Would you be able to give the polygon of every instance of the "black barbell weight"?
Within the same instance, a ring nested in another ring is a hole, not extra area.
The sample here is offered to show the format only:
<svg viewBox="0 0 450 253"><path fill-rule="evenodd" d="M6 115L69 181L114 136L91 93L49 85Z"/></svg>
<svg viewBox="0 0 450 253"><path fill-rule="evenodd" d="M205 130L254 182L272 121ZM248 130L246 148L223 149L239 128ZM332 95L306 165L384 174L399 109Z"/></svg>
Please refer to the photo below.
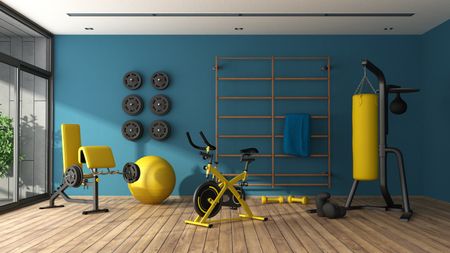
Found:
<svg viewBox="0 0 450 253"><path fill-rule="evenodd" d="M142 83L142 79L139 73L138 72L130 71L124 75L123 80L124 84L128 89L135 90L141 87Z"/></svg>
<svg viewBox="0 0 450 253"><path fill-rule="evenodd" d="M133 94L125 97L122 102L122 109L129 115L137 115L142 112L143 108L144 108L143 99L138 95Z"/></svg>
<svg viewBox="0 0 450 253"><path fill-rule="evenodd" d="M128 120L130 121L126 121L122 126L122 135L127 139L131 141L135 141L141 138L144 132L142 123L138 122L140 121L132 120Z"/></svg>
<svg viewBox="0 0 450 253"><path fill-rule="evenodd" d="M153 96L150 104L152 112L158 115L164 115L168 113L170 111L171 107L170 99L167 96L160 94Z"/></svg>
<svg viewBox="0 0 450 253"><path fill-rule="evenodd" d="M163 72L159 71L159 72L154 73L152 77L152 83L153 87L159 90L163 90L167 88L169 84L169 78L167 74Z"/></svg>

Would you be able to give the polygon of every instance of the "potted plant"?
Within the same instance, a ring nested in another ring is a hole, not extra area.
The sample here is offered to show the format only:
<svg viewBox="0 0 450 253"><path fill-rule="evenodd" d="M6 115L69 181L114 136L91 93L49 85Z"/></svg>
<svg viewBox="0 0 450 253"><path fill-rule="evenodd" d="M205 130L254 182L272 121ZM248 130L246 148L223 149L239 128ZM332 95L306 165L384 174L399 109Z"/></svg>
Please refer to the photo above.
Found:
<svg viewBox="0 0 450 253"><path fill-rule="evenodd" d="M0 112L0 178L5 177L8 173L13 163L14 155L14 148L13 144L14 138L14 131L11 117L4 115Z"/></svg>

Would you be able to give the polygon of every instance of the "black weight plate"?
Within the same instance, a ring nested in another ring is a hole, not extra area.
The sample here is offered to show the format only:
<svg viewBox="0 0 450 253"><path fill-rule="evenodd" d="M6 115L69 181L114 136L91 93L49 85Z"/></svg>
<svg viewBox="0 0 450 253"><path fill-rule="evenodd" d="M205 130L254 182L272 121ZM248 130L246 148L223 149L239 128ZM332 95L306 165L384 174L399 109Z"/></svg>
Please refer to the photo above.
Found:
<svg viewBox="0 0 450 253"><path fill-rule="evenodd" d="M124 165L122 172L123 177L126 182L131 184L132 183L136 182L140 177L140 169L138 165L134 163L130 162Z"/></svg>
<svg viewBox="0 0 450 253"><path fill-rule="evenodd" d="M135 90L141 87L142 83L142 79L139 73L135 72L132 71L125 74L123 79L124 85L128 88L132 90Z"/></svg>
<svg viewBox="0 0 450 253"><path fill-rule="evenodd" d="M76 188L80 186L82 182L83 177L83 173L81 168L77 165L73 165L67 169L65 173L64 178L65 183L71 187L75 187Z"/></svg>
<svg viewBox="0 0 450 253"><path fill-rule="evenodd" d="M193 197L193 202L195 210L199 216L203 217L211 206L211 202L217 197L220 191L220 188L215 181L207 181L199 186L196 190ZM210 214L208 218L211 218L218 214L221 209L222 205L222 200L221 198Z"/></svg>
<svg viewBox="0 0 450 253"><path fill-rule="evenodd" d="M169 84L169 78L167 74L163 72L157 72L153 74L152 79L152 83L153 87L159 90L163 90L167 88Z"/></svg>
<svg viewBox="0 0 450 253"><path fill-rule="evenodd" d="M167 96L160 94L153 96L151 100L151 108L152 112L158 115L162 115L167 114L170 110L171 105L170 102L169 98Z"/></svg>
<svg viewBox="0 0 450 253"><path fill-rule="evenodd" d="M157 121L153 121L150 127L150 131L151 137L157 140L163 140L169 137L171 129L170 130L170 125L165 121L159 120L155 120Z"/></svg>
<svg viewBox="0 0 450 253"><path fill-rule="evenodd" d="M143 101L141 97L133 94L125 97L122 102L122 107L124 111L125 112L130 115L136 115L143 111L144 106L143 105Z"/></svg>
<svg viewBox="0 0 450 253"><path fill-rule="evenodd" d="M138 121L133 120L129 120L124 123L122 127L122 135L127 139L131 141L135 141L142 137L143 133L143 128L142 124Z"/></svg>
<svg viewBox="0 0 450 253"><path fill-rule="evenodd" d="M239 187L235 187L238 192L240 195L242 200L245 200L245 192L243 188ZM233 195L233 199L232 197L233 200L232 200L235 205L239 207L241 206L238 199Z"/></svg>

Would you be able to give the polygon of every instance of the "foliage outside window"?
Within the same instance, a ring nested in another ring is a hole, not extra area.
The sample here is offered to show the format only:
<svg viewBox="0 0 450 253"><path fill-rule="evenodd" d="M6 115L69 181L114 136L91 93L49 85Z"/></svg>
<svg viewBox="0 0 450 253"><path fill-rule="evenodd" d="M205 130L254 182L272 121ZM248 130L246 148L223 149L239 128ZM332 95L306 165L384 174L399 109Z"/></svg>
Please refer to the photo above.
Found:
<svg viewBox="0 0 450 253"><path fill-rule="evenodd" d="M14 155L14 149L13 145L14 137L14 131L12 121L10 117L3 115L0 111L0 178L5 177L8 173L13 163Z"/></svg>

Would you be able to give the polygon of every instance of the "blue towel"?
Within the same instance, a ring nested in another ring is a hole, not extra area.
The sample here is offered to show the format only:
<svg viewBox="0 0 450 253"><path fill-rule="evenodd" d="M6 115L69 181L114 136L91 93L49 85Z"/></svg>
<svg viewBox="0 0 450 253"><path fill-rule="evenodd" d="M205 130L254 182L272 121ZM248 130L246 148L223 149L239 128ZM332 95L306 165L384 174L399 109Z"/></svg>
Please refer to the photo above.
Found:
<svg viewBox="0 0 450 253"><path fill-rule="evenodd" d="M283 145L284 153L286 154L304 157L308 157L310 154L310 114L288 114L285 116L284 135L284 141Z"/></svg>

